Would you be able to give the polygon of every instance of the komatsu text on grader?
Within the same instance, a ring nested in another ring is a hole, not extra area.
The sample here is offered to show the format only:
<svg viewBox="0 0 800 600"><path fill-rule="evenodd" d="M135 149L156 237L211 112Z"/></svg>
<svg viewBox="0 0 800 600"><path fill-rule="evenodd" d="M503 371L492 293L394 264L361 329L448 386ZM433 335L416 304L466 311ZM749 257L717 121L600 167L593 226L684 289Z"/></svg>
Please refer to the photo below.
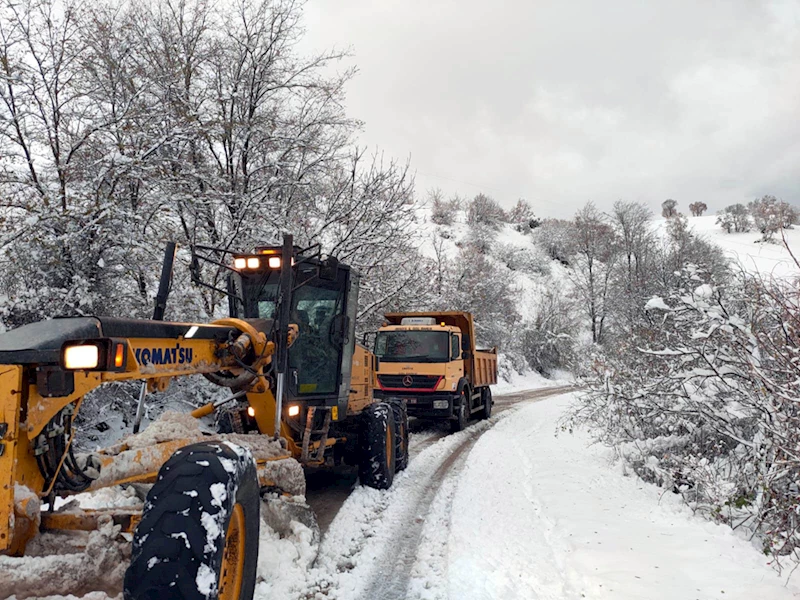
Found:
<svg viewBox="0 0 800 600"><path fill-rule="evenodd" d="M65 540L105 527L118 543L132 540L129 563L123 565L125 599L207 598L250 599L255 589L261 499L303 495L305 485L301 465L322 467L342 463L357 464L362 484L385 489L408 461L407 418L403 404L373 400L375 357L355 342L354 329L359 285L358 274L332 257L323 260L317 250L299 250L286 235L282 246L258 248L249 254L231 254L227 285L231 317L208 324L97 317L61 318L27 325L0 335L0 597L75 592L67 589L25 588L25 569L14 569L15 557L49 552L38 541L49 536ZM171 379L199 373L214 383L231 389L230 396L174 420L156 421L138 435L130 436L111 448L87 454L74 452L75 420L85 395L106 382L142 380L150 390L164 390ZM149 490L142 507L87 510L63 501L64 496L127 484ZM217 433L203 433L192 421L217 411ZM192 255L208 260L208 248L199 248ZM44 572L56 562L41 563Z"/></svg>

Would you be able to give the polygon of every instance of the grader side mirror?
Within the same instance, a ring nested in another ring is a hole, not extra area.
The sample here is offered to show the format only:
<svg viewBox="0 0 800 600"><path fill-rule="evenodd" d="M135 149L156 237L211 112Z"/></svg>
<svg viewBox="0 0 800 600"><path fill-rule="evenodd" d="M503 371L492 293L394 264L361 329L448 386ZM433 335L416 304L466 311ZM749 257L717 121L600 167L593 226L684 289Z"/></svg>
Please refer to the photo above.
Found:
<svg viewBox="0 0 800 600"><path fill-rule="evenodd" d="M320 279L328 281L336 281L339 262L335 257L330 256L323 260L319 268L319 275Z"/></svg>
<svg viewBox="0 0 800 600"><path fill-rule="evenodd" d="M330 340L333 345L338 347L344 344L348 341L349 317L346 315L337 315L332 320L330 328Z"/></svg>

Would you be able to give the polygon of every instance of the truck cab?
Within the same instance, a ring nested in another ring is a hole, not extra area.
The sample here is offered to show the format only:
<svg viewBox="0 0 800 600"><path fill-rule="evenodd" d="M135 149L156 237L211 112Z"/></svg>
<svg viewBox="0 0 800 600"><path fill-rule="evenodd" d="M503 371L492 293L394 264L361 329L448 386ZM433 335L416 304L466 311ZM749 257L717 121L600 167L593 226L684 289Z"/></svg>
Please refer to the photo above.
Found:
<svg viewBox="0 0 800 600"><path fill-rule="evenodd" d="M475 350L473 317L469 313L452 311L435 313L390 313L386 315L386 324L377 331L374 352L378 360L378 389L374 392L377 398L402 398L407 405L409 415L424 418L450 420L457 431L474 415L481 417L490 415L492 402L489 385L496 383L496 350Z"/></svg>

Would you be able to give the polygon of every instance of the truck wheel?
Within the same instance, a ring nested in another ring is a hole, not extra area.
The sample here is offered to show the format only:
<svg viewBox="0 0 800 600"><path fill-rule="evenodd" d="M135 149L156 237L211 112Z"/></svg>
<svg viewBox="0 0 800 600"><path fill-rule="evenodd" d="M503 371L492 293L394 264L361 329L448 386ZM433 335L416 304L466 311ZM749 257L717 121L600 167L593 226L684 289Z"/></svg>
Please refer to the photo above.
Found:
<svg viewBox="0 0 800 600"><path fill-rule="evenodd" d="M395 445L396 435L394 413L389 404L382 402L376 402L367 407L362 414L362 434L359 467L359 479L363 485L378 489L388 489L392 484L396 466L396 458Z"/></svg>
<svg viewBox="0 0 800 600"><path fill-rule="evenodd" d="M394 417L396 434L395 451L396 471L401 471L407 468L409 460L409 436L407 406L403 400L396 402L391 402L391 405Z"/></svg>
<svg viewBox="0 0 800 600"><path fill-rule="evenodd" d="M488 386L481 388L481 398L483 407L479 414L479 419L487 419L491 417L493 402L492 397L491 390Z"/></svg>
<svg viewBox="0 0 800 600"><path fill-rule="evenodd" d="M463 388L457 401L459 405L455 407L455 413L456 419L451 421L451 432L459 432L466 428L468 421L467 407L468 405L468 388Z"/></svg>
<svg viewBox="0 0 800 600"><path fill-rule="evenodd" d="M197 443L178 450L160 469L157 480L148 494L141 520L134 532L131 561L124 578L124 599L129 600L217 600L252 600L256 580L260 513L259 486L254 462L250 455L226 443Z"/></svg>

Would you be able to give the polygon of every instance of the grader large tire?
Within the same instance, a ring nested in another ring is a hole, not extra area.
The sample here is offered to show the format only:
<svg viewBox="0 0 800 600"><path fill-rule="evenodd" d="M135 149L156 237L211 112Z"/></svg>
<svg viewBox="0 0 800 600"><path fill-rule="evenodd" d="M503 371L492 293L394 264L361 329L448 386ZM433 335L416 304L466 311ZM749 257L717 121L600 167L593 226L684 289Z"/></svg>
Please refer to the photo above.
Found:
<svg viewBox="0 0 800 600"><path fill-rule="evenodd" d="M407 407L405 401L392 401L391 405L395 422L396 439L395 444L395 468L397 472L401 471L407 468L409 460L409 432Z"/></svg>
<svg viewBox="0 0 800 600"><path fill-rule="evenodd" d="M255 465L250 454L224 443L197 443L178 450L162 467L156 482L148 494L141 521L134 532L131 563L124 578L124 599L129 600L252 600L255 585L260 517L260 497Z"/></svg>
<svg viewBox="0 0 800 600"><path fill-rule="evenodd" d="M396 455L395 446L396 432L394 414L393 410L389 404L382 402L377 402L368 406L362 413L361 443L359 465L359 479L363 485L378 489L387 489L391 487L396 469Z"/></svg>

